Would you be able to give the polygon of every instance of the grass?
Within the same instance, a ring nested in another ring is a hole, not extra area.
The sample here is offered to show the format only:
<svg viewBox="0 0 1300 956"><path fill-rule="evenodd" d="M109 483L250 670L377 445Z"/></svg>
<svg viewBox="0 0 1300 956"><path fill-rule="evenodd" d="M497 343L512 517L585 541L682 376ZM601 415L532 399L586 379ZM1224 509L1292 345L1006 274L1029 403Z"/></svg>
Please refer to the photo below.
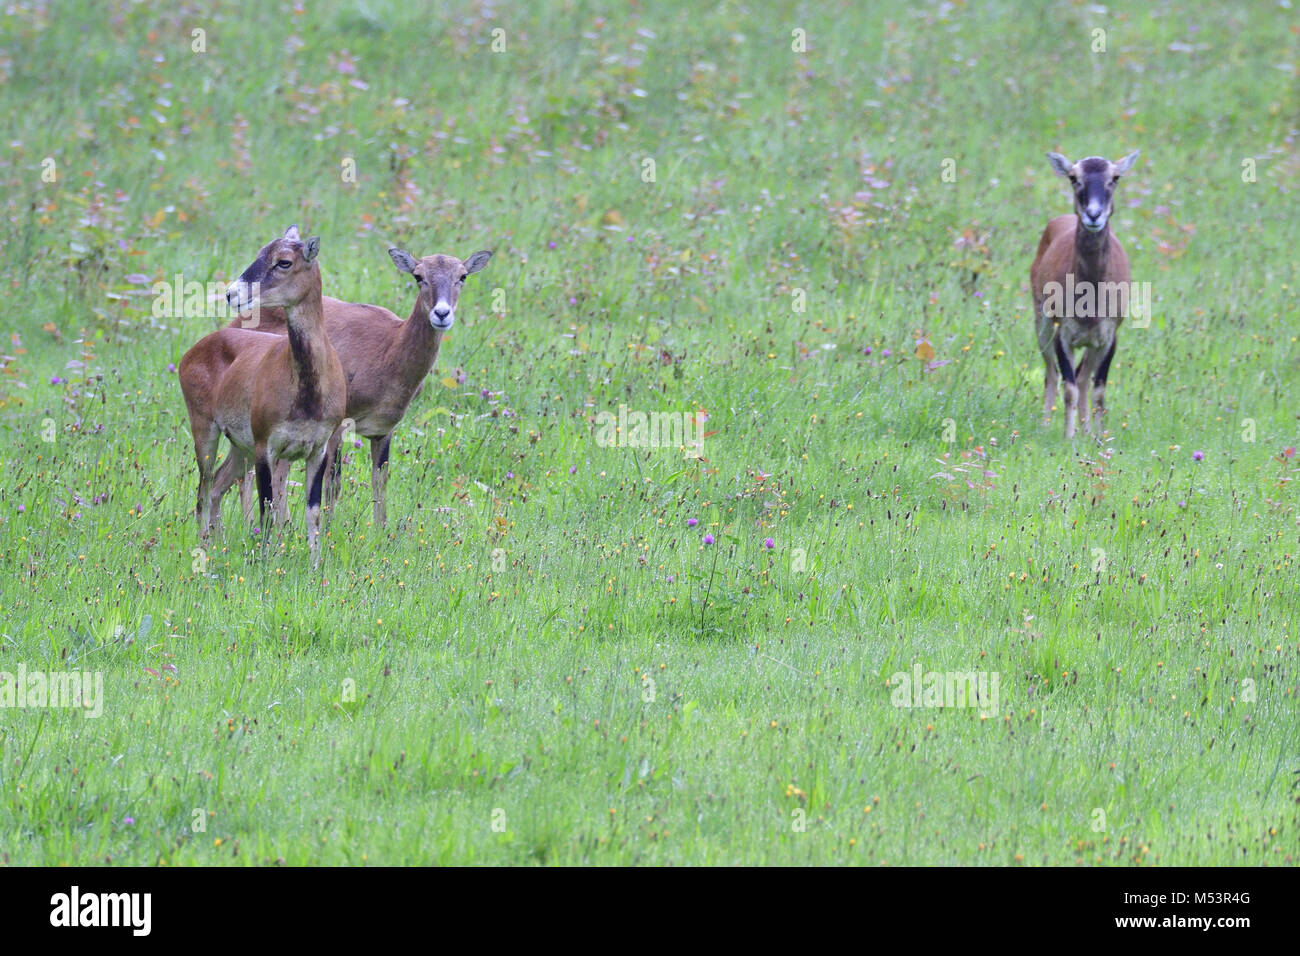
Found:
<svg viewBox="0 0 1300 956"><path fill-rule="evenodd" d="M308 6L217 4L202 14L129 3L14 4L0 15L0 106L10 121L0 152L0 278L10 295L0 392L0 672L85 670L103 675L102 717L54 707L0 708L0 860L12 864L1294 864L1297 829L1297 442L1297 17L1276 4L1218 10L1184 2L1102 9L1080 3L790 4L771 11L665 3L617 13L587 2L417 10L372 0ZM394 438L387 530L370 523L368 453L354 451L318 575L307 560L301 487L291 488L293 525L264 560L228 502L227 539L201 549L192 513L196 471L174 364L220 317L154 313L154 281L226 282L291 221L321 238L325 293L409 312L413 292L384 251L497 253L469 283L433 374ZM1043 153L1120 155L1140 146L1143 158L1119 188L1113 225L1156 300L1151 327L1122 329L1100 441L1038 425L1043 373L1033 337L1026 273L1043 223L1070 206ZM597 416L623 406L702 422L704 456L597 444ZM998 674L998 708L893 706L912 669Z"/></svg>

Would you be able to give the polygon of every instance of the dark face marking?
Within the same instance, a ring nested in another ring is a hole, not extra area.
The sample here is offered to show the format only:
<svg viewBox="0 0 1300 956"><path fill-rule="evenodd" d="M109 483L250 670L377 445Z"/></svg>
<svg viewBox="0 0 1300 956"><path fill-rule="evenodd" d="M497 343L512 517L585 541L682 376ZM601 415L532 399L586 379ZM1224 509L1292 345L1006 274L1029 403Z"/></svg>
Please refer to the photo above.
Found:
<svg viewBox="0 0 1300 956"><path fill-rule="evenodd" d="M1079 217L1082 225L1092 231L1099 231L1108 222L1112 209L1114 190L1119 177L1115 168L1108 160L1098 157L1091 157L1080 161L1074 166L1069 176L1074 192L1076 213Z"/></svg>
<svg viewBox="0 0 1300 956"><path fill-rule="evenodd" d="M226 292L227 301L233 304L238 300L237 287L242 286L246 291L256 286L261 305L269 307L285 307L293 305L302 297L304 287L301 281L304 274L314 268L315 250L318 246L318 239L310 239L307 244L300 240L281 237L270 242L261 249L256 257ZM308 256L308 243L314 244L312 255Z"/></svg>
<svg viewBox="0 0 1300 956"><path fill-rule="evenodd" d="M280 238L269 243L260 250L257 256L241 275L238 280L249 284L257 282L268 288L278 283L284 276L293 271L293 267L301 260L304 246L301 242Z"/></svg>

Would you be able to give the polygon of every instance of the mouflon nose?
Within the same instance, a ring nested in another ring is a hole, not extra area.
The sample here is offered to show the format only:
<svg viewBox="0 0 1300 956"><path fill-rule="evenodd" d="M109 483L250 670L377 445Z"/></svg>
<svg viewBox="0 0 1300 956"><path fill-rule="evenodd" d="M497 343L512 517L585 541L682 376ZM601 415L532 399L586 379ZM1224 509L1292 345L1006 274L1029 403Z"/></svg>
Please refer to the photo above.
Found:
<svg viewBox="0 0 1300 956"><path fill-rule="evenodd" d="M433 310L435 315L441 320L445 320L451 313L451 308L443 304L438 304Z"/></svg>

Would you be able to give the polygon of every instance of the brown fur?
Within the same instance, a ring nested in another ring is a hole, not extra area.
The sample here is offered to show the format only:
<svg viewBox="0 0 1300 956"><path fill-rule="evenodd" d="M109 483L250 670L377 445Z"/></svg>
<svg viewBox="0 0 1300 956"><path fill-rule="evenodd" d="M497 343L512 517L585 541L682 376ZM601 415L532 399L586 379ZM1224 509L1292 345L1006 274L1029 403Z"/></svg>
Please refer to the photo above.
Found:
<svg viewBox="0 0 1300 956"><path fill-rule="evenodd" d="M1080 414L1085 434L1091 431L1092 417L1089 412L1089 381L1095 386L1093 416L1103 416L1106 378L1116 349L1118 327L1123 322L1125 308L1107 309L1104 296L1094 294L1095 309L1088 315L1045 315L1045 303L1051 283L1065 289L1091 284L1094 293L1111 283L1129 284L1130 272L1127 256L1111 229L1114 183L1137 159L1137 151L1116 164L1094 157L1072 164L1057 154L1048 154L1054 168L1073 182L1076 214L1054 217L1043 231L1030 272L1038 344L1045 364L1043 425L1049 424L1057 393L1057 376L1062 378L1065 395L1065 436L1072 439ZM1104 207L1105 223L1093 230L1083 228L1080 217ZM1085 351L1077 366L1073 366L1073 353L1081 347Z"/></svg>
<svg viewBox="0 0 1300 956"><path fill-rule="evenodd" d="M389 250L398 268L417 278L418 293L408 319L404 322L388 309L372 305L350 303L328 297L322 299L325 328L340 357L348 384L346 417L354 422L356 433L370 440L372 467L372 497L375 525L386 525L387 456L392 433L420 392L437 356L445 329L434 328L429 316L440 298L455 312L464 277L483 268L491 253L479 252L464 261L452 256L436 255L417 260L398 250ZM227 462L217 476L213 493L219 497L239 480L246 515L251 516L251 476L237 469L237 462ZM283 310L264 308L257 314L259 334L285 331ZM276 501L284 501L287 465L275 470ZM334 480L327 474L326 502L332 502L339 491ZM337 434L328 448L331 459L337 453ZM240 316L232 326L248 321Z"/></svg>
<svg viewBox="0 0 1300 956"><path fill-rule="evenodd" d="M327 445L344 417L347 385L341 363L327 335L323 318L320 273L315 257L316 240L300 241L295 227L266 246L227 296L245 296L249 283L261 284L260 301L268 306L284 306L287 336L227 327L204 337L183 356L178 371L191 422L200 477L196 510L203 537L220 528L220 495L214 492L214 460L223 434L231 441L231 450L221 469L241 473L254 463L267 476L261 491L263 521L267 504L275 504L270 476L278 461L305 460L309 490L323 478ZM308 536L314 567L319 563L320 505L308 495ZM280 261L291 265L281 270Z"/></svg>

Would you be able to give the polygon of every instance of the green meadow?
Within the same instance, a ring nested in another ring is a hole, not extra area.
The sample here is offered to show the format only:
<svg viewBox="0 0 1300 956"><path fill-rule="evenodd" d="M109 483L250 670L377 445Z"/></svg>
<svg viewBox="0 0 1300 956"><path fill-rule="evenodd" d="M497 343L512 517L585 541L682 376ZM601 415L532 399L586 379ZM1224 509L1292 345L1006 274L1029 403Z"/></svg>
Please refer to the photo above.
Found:
<svg viewBox="0 0 1300 956"><path fill-rule="evenodd" d="M23 0L0 11L0 280L8 296L0 348L0 861L11 865L596 864L1294 865L1299 851L1300 665L1297 192L1300 188L1300 16L1291 5L1174 2L656 3L156 3ZM174 364L228 316L210 299L293 223L320 238L324 294L410 313L416 290L385 253L495 255L468 283L432 374L393 438L386 528L371 521L369 449L349 448L317 573L308 561L301 465L291 474L289 527L254 533L227 497L225 540L200 541L193 509L198 470ZM1065 440L1061 405L1046 428L1027 272L1045 222L1072 208L1044 153L1117 158L1140 147L1141 160L1118 186L1112 225L1152 298L1151 321L1122 326L1100 429ZM88 675L79 697L50 693L69 672Z"/></svg>

